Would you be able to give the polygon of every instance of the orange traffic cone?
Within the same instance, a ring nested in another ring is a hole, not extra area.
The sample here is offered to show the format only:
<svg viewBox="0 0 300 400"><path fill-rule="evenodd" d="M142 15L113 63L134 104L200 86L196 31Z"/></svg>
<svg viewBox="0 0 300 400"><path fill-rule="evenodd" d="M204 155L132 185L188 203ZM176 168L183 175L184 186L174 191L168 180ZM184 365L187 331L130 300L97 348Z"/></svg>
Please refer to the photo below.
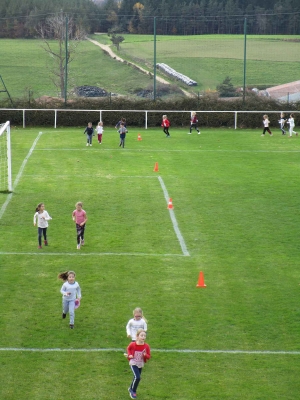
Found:
<svg viewBox="0 0 300 400"><path fill-rule="evenodd" d="M173 209L172 198L170 198L168 204L168 209Z"/></svg>
<svg viewBox="0 0 300 400"><path fill-rule="evenodd" d="M158 166L158 162L156 162L154 168L154 172L158 172L159 171Z"/></svg>
<svg viewBox="0 0 300 400"><path fill-rule="evenodd" d="M203 272L200 272L198 280L198 285L197 283L196 287L204 287L205 289L206 285L204 282L204 276Z"/></svg>
<svg viewBox="0 0 300 400"><path fill-rule="evenodd" d="M138 141L141 141L142 140L141 135L142 134L138 133Z"/></svg>

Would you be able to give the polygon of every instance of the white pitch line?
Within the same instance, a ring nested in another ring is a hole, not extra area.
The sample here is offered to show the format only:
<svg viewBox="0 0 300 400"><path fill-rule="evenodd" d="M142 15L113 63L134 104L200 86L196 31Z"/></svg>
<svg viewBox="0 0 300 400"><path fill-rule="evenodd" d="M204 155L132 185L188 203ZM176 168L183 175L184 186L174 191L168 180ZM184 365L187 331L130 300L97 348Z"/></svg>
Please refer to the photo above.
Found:
<svg viewBox="0 0 300 400"><path fill-rule="evenodd" d="M13 184L13 189L14 191L21 177L27 162L31 155L39 139L42 134L42 132L39 132L39 133L33 144L30 149L21 166L19 171ZM7 198L5 202L1 208L0 213L0 221L6 209L12 198L13 193L10 193Z"/></svg>
<svg viewBox="0 0 300 400"><path fill-rule="evenodd" d="M103 151L114 151L123 153L124 152L152 152L150 153L158 152L162 152L166 153L177 152L187 153L192 152L209 152L230 153L299 153L300 150L243 150L209 149L190 149L186 150L182 149L170 149L166 150L160 149L135 149L129 148L120 150L116 148L97 148L97 150ZM54 152L61 151L95 151L88 149L84 148L46 148L44 149L40 148L35 151L56 151Z"/></svg>
<svg viewBox="0 0 300 400"><path fill-rule="evenodd" d="M188 251L183 237L179 229L177 221L173 209L169 209L170 217L173 224L173 227L181 247L184 256L190 256L189 252ZM170 198L167 190L162 178L159 175L158 177L159 181L161 185L166 201L167 205L168 203Z"/></svg>
<svg viewBox="0 0 300 400"><path fill-rule="evenodd" d="M44 251L38 252L6 252L2 251L1 250L0 255L17 255L40 256L130 256L145 257L145 256L149 257L153 256L154 257L182 257L185 255L181 254L160 254L154 253L156 254L148 253L126 253L96 252L91 252L87 253L79 252L70 253L72 252L67 253L61 252L42 252Z"/></svg>
<svg viewBox="0 0 300 400"><path fill-rule="evenodd" d="M227 354L264 355L300 355L300 351L288 351L280 350L276 351L262 350L261 351L257 350L217 350L185 349L157 349L151 348L151 352L170 353L177 353L190 354L188 353L199 354L203 353L206 354ZM5 352L39 352L43 353L48 352L82 352L86 353L97 352L124 352L124 348L93 348L89 349L85 348L80 348L76 349L72 348L68 349L64 348L23 348L25 347L18 348L10 347L12 348L5 347L0 349L0 351Z"/></svg>

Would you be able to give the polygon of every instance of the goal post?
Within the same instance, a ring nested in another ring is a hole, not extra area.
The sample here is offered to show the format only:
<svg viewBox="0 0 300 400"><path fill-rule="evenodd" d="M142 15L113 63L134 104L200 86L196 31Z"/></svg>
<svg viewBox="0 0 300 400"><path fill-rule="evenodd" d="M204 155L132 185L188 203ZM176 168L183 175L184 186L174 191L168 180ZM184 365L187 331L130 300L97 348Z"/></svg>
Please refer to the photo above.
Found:
<svg viewBox="0 0 300 400"><path fill-rule="evenodd" d="M11 149L10 126L10 120L5 123L0 125L0 192L12 192L12 179L11 158Z"/></svg>

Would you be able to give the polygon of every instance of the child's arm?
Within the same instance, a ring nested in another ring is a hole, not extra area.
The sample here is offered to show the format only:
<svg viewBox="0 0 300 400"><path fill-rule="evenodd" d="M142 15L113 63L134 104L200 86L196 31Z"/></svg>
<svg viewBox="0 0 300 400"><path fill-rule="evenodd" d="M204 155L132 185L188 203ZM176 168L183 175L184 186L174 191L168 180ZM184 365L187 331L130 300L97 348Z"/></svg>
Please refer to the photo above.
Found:
<svg viewBox="0 0 300 400"><path fill-rule="evenodd" d="M76 222L75 210L74 212L73 210L72 217L73 221Z"/></svg>
<svg viewBox="0 0 300 400"><path fill-rule="evenodd" d="M33 219L33 223L35 227L36 225L37 213L35 213Z"/></svg>
<svg viewBox="0 0 300 400"><path fill-rule="evenodd" d="M135 342L132 342L132 344L131 342L127 348L127 359L129 360L133 358L134 356Z"/></svg>
<svg viewBox="0 0 300 400"><path fill-rule="evenodd" d="M131 320L129 320L126 326L126 329L127 337L131 337L131 329L130 331L131 324Z"/></svg>
<svg viewBox="0 0 300 400"><path fill-rule="evenodd" d="M49 215L47 211L44 211L45 214L44 219L48 221L48 220L52 220L52 219Z"/></svg>
<svg viewBox="0 0 300 400"><path fill-rule="evenodd" d="M151 357L151 353L150 348L148 344L145 344L144 356L144 360L146 363L148 359L149 360Z"/></svg>
<svg viewBox="0 0 300 400"><path fill-rule="evenodd" d="M85 213L85 217L84 221L79 225L82 226L87 222L87 217Z"/></svg>
<svg viewBox="0 0 300 400"><path fill-rule="evenodd" d="M76 290L77 296L78 301L79 300L81 300L81 296L82 298L81 293L81 289L79 285L78 286Z"/></svg>

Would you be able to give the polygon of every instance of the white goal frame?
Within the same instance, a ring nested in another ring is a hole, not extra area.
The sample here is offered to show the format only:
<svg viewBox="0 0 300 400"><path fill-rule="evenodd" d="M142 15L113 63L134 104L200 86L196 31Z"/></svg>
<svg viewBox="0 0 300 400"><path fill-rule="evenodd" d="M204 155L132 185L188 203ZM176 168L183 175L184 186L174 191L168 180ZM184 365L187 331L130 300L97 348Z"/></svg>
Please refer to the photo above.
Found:
<svg viewBox="0 0 300 400"><path fill-rule="evenodd" d="M12 184L12 178L11 157L11 147L10 126L10 121L5 122L7 123L2 124L2 126L0 126L0 136L5 135L6 135L6 145L7 165L7 187L5 188L0 188L1 192L2 190L6 191L11 192L13 191Z"/></svg>

